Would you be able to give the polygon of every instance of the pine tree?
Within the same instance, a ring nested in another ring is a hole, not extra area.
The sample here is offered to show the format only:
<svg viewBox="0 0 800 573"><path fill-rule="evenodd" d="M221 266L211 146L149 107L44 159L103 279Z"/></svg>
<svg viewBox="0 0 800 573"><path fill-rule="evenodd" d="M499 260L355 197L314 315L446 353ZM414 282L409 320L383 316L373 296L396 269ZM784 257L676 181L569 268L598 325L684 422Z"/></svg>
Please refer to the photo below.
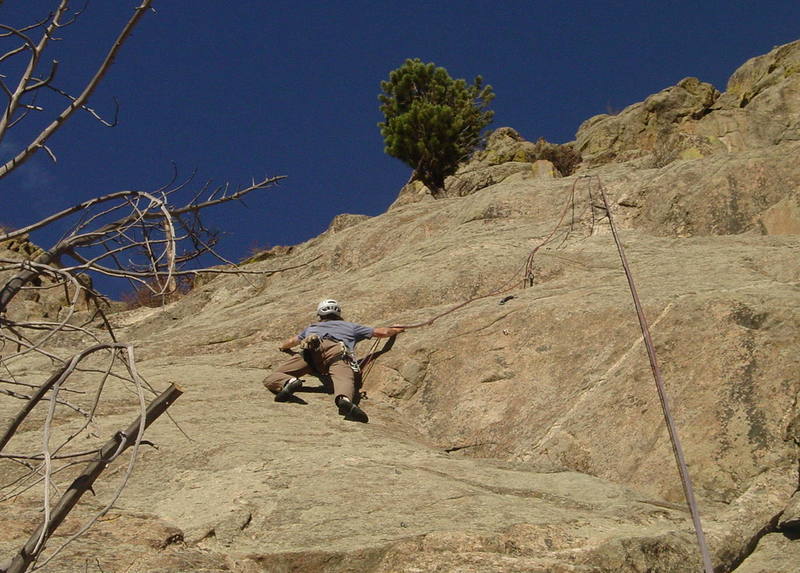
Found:
<svg viewBox="0 0 800 573"><path fill-rule="evenodd" d="M481 76L475 78L473 85L468 85L464 79L452 79L446 70L431 63L424 63L419 59L407 59L403 65L389 74L389 81L381 81L380 108L386 120L378 124L384 139L386 153L403 161L414 169L413 179L421 181L436 194L443 188L445 178L455 172L459 163L467 158L481 143L483 129L492 121L494 112L486 109L494 97L491 85L484 85Z"/></svg>

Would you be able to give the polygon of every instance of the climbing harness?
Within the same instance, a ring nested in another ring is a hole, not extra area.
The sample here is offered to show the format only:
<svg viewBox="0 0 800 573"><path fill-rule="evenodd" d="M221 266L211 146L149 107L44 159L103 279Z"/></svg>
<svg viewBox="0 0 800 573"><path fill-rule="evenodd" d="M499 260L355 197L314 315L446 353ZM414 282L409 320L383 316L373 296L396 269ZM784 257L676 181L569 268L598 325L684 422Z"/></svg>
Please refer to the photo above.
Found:
<svg viewBox="0 0 800 573"><path fill-rule="evenodd" d="M300 344L301 352L302 356L305 361L312 369L316 375L321 376L321 369L319 368L315 359L315 353L319 352L323 339L316 334L311 334L303 339ZM361 373L361 361L358 360L353 352L349 350L344 342L336 340L340 348L340 355L334 359L334 361L340 359L348 365L355 374Z"/></svg>
<svg viewBox="0 0 800 573"><path fill-rule="evenodd" d="M311 334L302 340L300 346L302 350L304 359L313 369L316 365L313 359L313 352L319 351L323 339L316 334ZM341 354L335 359L340 359L344 362L356 373L360 373L360 365L353 352L350 351L344 342L332 339L339 345Z"/></svg>

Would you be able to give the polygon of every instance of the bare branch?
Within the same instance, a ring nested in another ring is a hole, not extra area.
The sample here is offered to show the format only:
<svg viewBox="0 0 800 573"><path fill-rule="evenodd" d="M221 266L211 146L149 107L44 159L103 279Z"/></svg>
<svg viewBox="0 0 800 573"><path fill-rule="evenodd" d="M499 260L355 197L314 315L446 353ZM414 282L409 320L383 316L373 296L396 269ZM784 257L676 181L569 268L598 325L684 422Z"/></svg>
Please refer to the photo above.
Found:
<svg viewBox="0 0 800 573"><path fill-rule="evenodd" d="M6 33L0 33L0 39L8 37L14 35L23 34L31 30L44 26L50 19L52 15L48 15L48 16L40 21L34 23L24 27L17 30L10 27L6 26L0 24L0 29L6 29L10 31Z"/></svg>
<svg viewBox="0 0 800 573"><path fill-rule="evenodd" d="M7 52L0 57L0 63L28 49L33 45L28 43L27 38L24 44L18 47ZM8 28L0 24L0 29ZM10 95L11 95L10 90L4 90ZM8 34L0 34L0 38L1 37Z"/></svg>
<svg viewBox="0 0 800 573"><path fill-rule="evenodd" d="M22 410L14 417L8 425L4 433L0 437L0 453L4 448L12 437L21 423L51 388L64 381L69 374L74 371L78 363L87 356L102 350L121 347L117 344L99 344L91 347L73 356L71 360L56 372L44 383L39 388Z"/></svg>
<svg viewBox="0 0 800 573"><path fill-rule="evenodd" d="M229 196L224 196L216 199L212 199L199 203L191 203L181 208L175 209L171 209L170 213L174 216L189 212L196 211L215 205L231 201L239 198L255 190L265 188L281 180L286 178L286 176L276 176L274 177L266 177L261 181L252 183L250 186L244 188Z"/></svg>
<svg viewBox="0 0 800 573"><path fill-rule="evenodd" d="M110 122L104 119L94 109L89 107L86 105L81 106L81 109L85 111L95 118L98 122L107 127L114 127L118 124L119 106L119 102L115 96L113 99L115 108L113 121ZM36 88L45 86L62 96L74 102L76 98L64 91L49 84L49 79L36 86Z"/></svg>
<svg viewBox="0 0 800 573"><path fill-rule="evenodd" d="M120 191L99 197L93 198L49 216L37 222L17 230L8 232L0 236L0 241L4 241L10 239L26 235L34 231L42 228L64 218L76 213L87 210L97 204L112 201L119 198L129 196L137 196L139 193L135 191Z"/></svg>
<svg viewBox="0 0 800 573"><path fill-rule="evenodd" d="M85 411L78 406L76 406L66 401L58 399L57 402L58 404L66 406L72 409L76 412L84 416L89 416L89 413ZM23 400L30 400L31 396L14 392L0 387L0 392L9 396ZM0 457L20 457L18 456L8 455L0 454Z"/></svg>
<svg viewBox="0 0 800 573"><path fill-rule="evenodd" d="M40 147L46 151L46 152L54 163L57 163L57 159L55 155L49 147L43 144Z"/></svg>
<svg viewBox="0 0 800 573"><path fill-rule="evenodd" d="M63 235L47 250L37 250L24 261L0 258L0 271L13 273L0 286L0 396L25 400L6 427L0 429L0 461L15 465L15 478L11 484L0 484L1 500L31 494L32 488L41 488L43 524L20 553L25 567L43 568L65 545L58 547L39 563L34 562L42 555L51 533L67 510L62 502L73 493L71 486L56 506L50 502L65 487L64 474L87 456L104 467L130 445L134 453L110 502L66 541L76 539L114 504L131 474L146 423L144 393L156 391L137 370L133 347L118 340L101 307L102 297L85 277L98 273L126 279L166 301L177 288L181 277L213 274L266 275L297 268L316 260L272 270L242 270L215 251L220 235L202 223L202 210L231 201L241 201L247 194L276 185L284 176L267 177L238 188L227 183L212 189L208 182L184 205L176 199L195 177L177 183L177 170L169 182L153 192L124 190L85 201L15 231L0 230L0 241L25 237L48 227L63 226ZM152 0L141 0L98 69L77 98L54 86L58 70L56 61L45 74L41 69L45 49L62 27L69 25L80 12L68 20L68 0L60 0L58 11L36 25L15 29L0 25L0 35L17 44L0 57L0 62L12 60L24 71L10 83L0 75L0 87L8 102L0 123L0 139L13 126L41 109L35 100L50 90L69 100L66 109L34 138L23 151L0 168L0 178L41 149L55 161L56 155L48 146L48 138L77 110L84 110L106 125L113 125L88 106L89 98ZM97 438L97 425L110 405L108 395L116 385L135 397L141 417L136 426L118 434L111 449L87 449L83 438ZM37 296L56 289L64 289L48 321L30 317L29 309L10 306L19 293ZM22 451L11 442L24 420L41 419L39 451ZM184 265L209 253L226 267L187 269ZM29 372L41 371L43 361L55 370L39 384L30 384ZM62 348L76 345L85 348L69 357ZM79 310L79 301L86 301L86 311ZM96 331L98 326L105 326L106 333Z"/></svg>
<svg viewBox="0 0 800 573"><path fill-rule="evenodd" d="M38 65L41 56L52 36L53 31L57 28L60 19L66 11L68 6L68 0L61 0L60 4L50 19L50 23L44 30L38 44L21 32L7 26L1 26L10 33L18 37L25 43L25 49L31 51L27 66L21 75L17 87L11 95L9 103L3 115L0 119L0 140L1 142L7 130L8 124L12 119L19 105L27 87ZM5 174L0 167L0 178ZM36 141L37 146L42 142Z"/></svg>
<svg viewBox="0 0 800 573"><path fill-rule="evenodd" d="M58 60L53 60L50 71L47 77L43 79L39 79L31 76L31 81L34 82L25 87L23 93L34 91L44 86L48 86L52 81L56 75L59 64Z"/></svg>
<svg viewBox="0 0 800 573"><path fill-rule="evenodd" d="M27 147L10 160L0 167L0 179L21 165L42 147L42 146L77 109L81 109L87 102L112 64L117 54L136 25L150 6L152 0L143 0L122 30L103 61L83 90L61 113L56 119L41 131ZM68 4L67 0L62 0L58 10L44 34L39 44L33 49L29 65L22 77L19 86L12 97L6 112L0 120L0 141L5 131L7 124L12 118L26 87L33 76L41 54L51 34L59 25L59 21Z"/></svg>
<svg viewBox="0 0 800 573"><path fill-rule="evenodd" d="M69 459L79 457L93 456L99 453L99 449L93 449L80 452L76 452L68 454L56 455L52 456L52 459ZM40 454L36 455L8 454L0 453L0 458L14 459L43 460L44 456Z"/></svg>

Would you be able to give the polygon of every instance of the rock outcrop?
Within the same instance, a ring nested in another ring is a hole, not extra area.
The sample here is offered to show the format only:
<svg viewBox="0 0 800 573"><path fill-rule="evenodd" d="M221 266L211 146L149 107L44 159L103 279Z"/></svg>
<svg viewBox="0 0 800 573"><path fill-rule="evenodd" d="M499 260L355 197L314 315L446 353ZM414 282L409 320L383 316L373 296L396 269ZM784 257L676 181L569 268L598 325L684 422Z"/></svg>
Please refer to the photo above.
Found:
<svg viewBox="0 0 800 573"><path fill-rule="evenodd" d="M374 217L340 216L321 237L253 259L247 270L288 269L268 276L216 277L163 309L141 309L115 316L122 337L138 342L141 371L158 387L177 380L187 389L171 412L192 443L164 420L147 432L160 449L146 452L116 511L54 564L54 572L83 566L88 554L131 571L475 571L700 571L700 559L630 296L599 196L601 184L609 196L646 313L696 493L713 561L718 571L792 571L798 560L797 511L800 377L800 175L796 68L800 41L744 64L722 94L697 80L687 80L615 115L593 118L581 127L575 145L585 161L574 175L533 171L540 159L514 130L497 131L486 152L459 171L445 199L425 198L425 189L405 190L387 213ZM310 321L317 299L338 297L348 319L372 325L414 324L377 363L364 384L369 425L341 421L327 394L311 391L299 394L303 403L276 404L258 383L283 357L274 346ZM7 552L37 517L37 508L20 495L0 550ZM654 161L664 136L677 138L679 151L668 161ZM100 429L113 431L129 413L122 411Z"/></svg>
<svg viewBox="0 0 800 573"><path fill-rule="evenodd" d="M524 178L541 179L551 179L569 175L576 169L580 161L580 156L575 152L574 144L553 144L541 139L535 143L527 141L515 130L509 127L503 127L492 132L487 139L485 148L475 154L470 161L460 166L456 173L446 178L441 197L458 197L468 195L490 186L500 183L510 176L518 174ZM401 189L397 200L392 204L391 209L419 201L433 199L431 192L425 185L418 181L411 181Z"/></svg>
<svg viewBox="0 0 800 573"><path fill-rule="evenodd" d="M703 145L701 155L706 155L713 151L713 143L710 139L697 141L689 135L687 125L700 119L707 113L720 94L714 87L695 78L686 78L677 84L649 97L643 102L629 106L617 115L601 115L591 118L582 124L577 134L577 147L589 167L613 161L625 161L649 155L654 156L655 167L660 167L684 153L683 158L688 158L687 151L697 149L698 144Z"/></svg>
<svg viewBox="0 0 800 573"><path fill-rule="evenodd" d="M725 93L721 94L712 86L695 78L686 78L677 84L628 107L616 115L601 115L590 118L579 128L576 138L576 146L588 167L611 162L622 162L645 157L653 167L661 167L677 159L689 159L707 156L721 151L738 152L800 140L800 40L777 48L767 54L748 61L731 76Z"/></svg>
<svg viewBox="0 0 800 573"><path fill-rule="evenodd" d="M76 290L73 285L58 284L53 277L40 276L20 292L6 314L9 319L22 322L35 319L50 321L57 320L65 313L71 302L75 302L79 313L78 319L87 317L87 299L81 291L76 295ZM30 241L29 236L25 235L0 242L0 258L4 263L0 273L0 288L20 270L16 266L23 261L34 261L43 253L42 249ZM76 277L85 284L91 286L91 279L88 275L82 274ZM6 232L0 226L0 235Z"/></svg>

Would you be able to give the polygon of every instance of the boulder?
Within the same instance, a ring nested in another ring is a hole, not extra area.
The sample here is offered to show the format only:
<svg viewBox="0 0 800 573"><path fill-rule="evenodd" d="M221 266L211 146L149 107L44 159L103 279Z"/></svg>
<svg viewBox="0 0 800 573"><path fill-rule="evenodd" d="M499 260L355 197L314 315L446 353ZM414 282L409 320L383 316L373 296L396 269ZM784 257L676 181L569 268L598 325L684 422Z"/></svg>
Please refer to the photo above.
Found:
<svg viewBox="0 0 800 573"><path fill-rule="evenodd" d="M564 176L572 174L580 161L580 156L576 153L573 143L557 144L549 142L541 138L534 143L526 140L514 129L507 127L502 127L493 131L488 137L485 149L474 154L470 161L460 167L458 172L478 171L487 167L518 163L535 163L541 160L549 161L555 169L552 176Z"/></svg>
<svg viewBox="0 0 800 573"><path fill-rule="evenodd" d="M734 72L728 81L727 90L712 107L712 111L696 124L695 133L721 142L728 151L738 151L790 141L800 141L800 40L776 48L767 54L751 59Z"/></svg>
<svg viewBox="0 0 800 573"><path fill-rule="evenodd" d="M340 232L343 230L353 226L371 217L359 214L346 214L341 214L334 217L326 231L326 233L333 234Z"/></svg>
<svg viewBox="0 0 800 573"><path fill-rule="evenodd" d="M440 198L465 196L500 183L513 175L523 179L556 178L573 173L580 160L572 143L562 144L554 144L541 139L534 143L526 140L515 130L509 127L502 127L493 131L488 137L485 149L477 152L452 175L446 178L444 188L436 197ZM402 188L396 201L391 205L390 209L417 202L434 198L432 191L419 181L411 181Z"/></svg>
<svg viewBox="0 0 800 573"><path fill-rule="evenodd" d="M410 204L424 201L435 200L431 191L423 182L417 180L410 181L400 189L397 199L390 205L389 210L390 210Z"/></svg>
<svg viewBox="0 0 800 573"><path fill-rule="evenodd" d="M514 162L530 163L537 159L537 151L534 144L526 140L515 130L509 127L501 127L493 131L488 137L485 149L477 154L470 162L474 168Z"/></svg>
<svg viewBox="0 0 800 573"><path fill-rule="evenodd" d="M446 196L465 196L500 183L513 175L518 175L522 179L553 179L561 176L554 165L549 161L541 159L530 162L521 162L513 161L495 165L460 170L454 175L447 178L445 182Z"/></svg>
<svg viewBox="0 0 800 573"><path fill-rule="evenodd" d="M796 573L797 565L800 561L800 541L779 533L771 533L761 539L754 551L740 566L735 569L736 573Z"/></svg>

